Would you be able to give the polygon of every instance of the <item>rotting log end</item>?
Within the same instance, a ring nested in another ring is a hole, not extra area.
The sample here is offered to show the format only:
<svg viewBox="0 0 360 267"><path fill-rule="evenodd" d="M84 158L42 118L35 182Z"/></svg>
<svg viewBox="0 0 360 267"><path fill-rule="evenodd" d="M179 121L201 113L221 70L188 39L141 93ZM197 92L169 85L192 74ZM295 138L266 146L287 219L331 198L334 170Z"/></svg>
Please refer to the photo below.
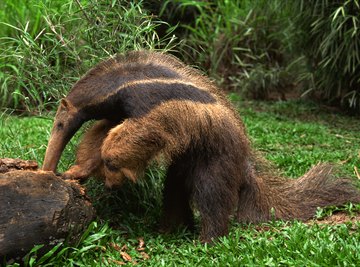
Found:
<svg viewBox="0 0 360 267"><path fill-rule="evenodd" d="M92 220L94 218L95 212L90 202L86 197L83 189L78 184L65 181L51 172L37 171L14 171L0 174L0 256L21 256L28 252L35 245L44 244L46 249L54 245L67 238L71 241L76 241Z"/></svg>

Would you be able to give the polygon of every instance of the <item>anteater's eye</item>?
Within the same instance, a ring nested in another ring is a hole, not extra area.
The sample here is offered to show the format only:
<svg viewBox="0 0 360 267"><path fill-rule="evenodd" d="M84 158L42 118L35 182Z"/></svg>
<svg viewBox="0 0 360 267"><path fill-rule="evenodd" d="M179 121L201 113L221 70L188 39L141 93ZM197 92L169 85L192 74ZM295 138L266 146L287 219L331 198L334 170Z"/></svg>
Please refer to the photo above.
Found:
<svg viewBox="0 0 360 267"><path fill-rule="evenodd" d="M61 122L59 122L59 124L58 122L56 126L58 130L62 130L64 128L64 124Z"/></svg>

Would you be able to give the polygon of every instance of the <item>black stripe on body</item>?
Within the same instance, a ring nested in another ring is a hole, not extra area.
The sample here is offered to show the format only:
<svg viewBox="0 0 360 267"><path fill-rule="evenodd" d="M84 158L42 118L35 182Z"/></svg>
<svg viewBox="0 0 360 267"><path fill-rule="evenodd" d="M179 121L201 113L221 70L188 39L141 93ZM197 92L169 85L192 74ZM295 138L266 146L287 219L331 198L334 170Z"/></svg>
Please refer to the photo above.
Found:
<svg viewBox="0 0 360 267"><path fill-rule="evenodd" d="M113 120L144 116L153 108L167 101L191 101L205 104L216 103L216 97L208 91L201 89L190 83L187 83L176 80L153 80L155 81L147 80L145 81L137 81L118 88L109 94L93 101L81 109L84 113L88 115L90 119L108 119Z"/></svg>
<svg viewBox="0 0 360 267"><path fill-rule="evenodd" d="M94 102L94 101L107 95L116 93L117 90L120 90L130 84L137 81L145 81L161 79L164 80L171 79L169 80L181 79L181 75L177 71L165 66L150 64L129 63L124 65L118 66L99 73L93 70L91 71L75 84L67 97L74 106L80 108Z"/></svg>

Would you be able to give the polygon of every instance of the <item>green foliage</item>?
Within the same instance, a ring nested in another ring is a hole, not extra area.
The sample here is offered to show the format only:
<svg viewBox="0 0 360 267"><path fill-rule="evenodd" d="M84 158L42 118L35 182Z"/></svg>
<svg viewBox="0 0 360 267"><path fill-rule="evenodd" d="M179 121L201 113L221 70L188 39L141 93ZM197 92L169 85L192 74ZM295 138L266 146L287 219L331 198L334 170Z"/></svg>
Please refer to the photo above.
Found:
<svg viewBox="0 0 360 267"><path fill-rule="evenodd" d="M270 1L257 0L253 1L242 0L230 1L212 0L208 1L176 0L178 1L165 1L163 8L163 13L169 12L181 17L189 14L195 9L194 22L187 20L181 26L187 30L182 36L182 50L186 51L183 55L186 61L199 65L222 86L237 90L249 97L257 99L278 98L283 98L287 93L301 89L305 95L311 95L332 104L341 104L347 108L360 110L360 47L359 17L360 11L359 0L339 1L334 0ZM169 13L164 17L172 17Z"/></svg>
<svg viewBox="0 0 360 267"><path fill-rule="evenodd" d="M355 266L360 263L359 252L360 224L351 222L335 225L306 224L298 222L273 222L257 225L233 224L229 234L213 246L199 244L198 233L193 234L183 230L168 235L160 234L157 230L157 223L160 217L163 170L151 169L139 184L126 183L121 190L108 190L96 179L89 180L86 185L89 195L97 210L99 217L87 230L78 244L69 245L65 241L43 256L39 254L40 247L34 247L24 262L28 266L116 266L122 262L132 266L135 260L141 266L249 266L279 266L323 266L346 265ZM288 176L297 177L303 174L313 165L320 161L340 164L340 170L348 176L354 177L354 166L360 167L360 141L359 136L360 126L359 119L323 112L314 103L290 102L267 103L261 102L242 102L237 93L228 96L239 109L255 149L259 150L278 168ZM3 114L0 118L0 157L20 157L26 159L35 159L41 164L45 151L45 146L51 126L51 120L46 118L21 118ZM66 170L74 161L74 151L77 139L67 146L61 160L60 171ZM337 210L345 211L352 217L359 213L360 205L348 205ZM320 210L315 216L322 218L334 212L333 208ZM132 262L124 260L120 252L125 252L132 258ZM144 250L139 250L140 237L145 241ZM13 262L6 265L16 267L21 262Z"/></svg>
<svg viewBox="0 0 360 267"><path fill-rule="evenodd" d="M0 2L0 95L0 108L13 108L23 112L38 113L53 108L55 103L64 96L71 86L85 71L104 58L128 50L145 48L171 50L174 46L174 40L171 36L178 20L177 33L182 41L177 48L180 56L188 63L195 64L204 70L220 84L222 88L233 89L249 97L257 99L284 98L287 92L302 88L305 93L326 100L331 103L341 103L346 107L359 110L360 67L359 0L352 0L340 2L333 0L300 1L260 0L208 1L178 0L150 1L146 2L116 0L108 2L93 0L72 1L48 0L37 1L33 0L5 0ZM157 19L144 6L170 21L173 27Z"/></svg>
<svg viewBox="0 0 360 267"><path fill-rule="evenodd" d="M176 24L180 23L177 33L182 41L177 47L180 56L188 63L194 64L204 70L220 84L222 88L233 89L254 99L284 98L287 93L301 88L305 95L315 96L334 104L342 103L344 107L360 110L360 52L359 16L360 5L358 0L341 1L329 0L274 1L258 0L216 0L206 1L194 0L134 1L115 0L107 2L96 0L41 0L5 0L0 2L0 98L0 108L10 108L29 113L38 113L53 108L55 103L64 96L71 86L85 71L104 58L128 50L145 48L171 50L175 45L171 36ZM155 18L157 13L170 22L171 26ZM155 12L155 17L148 10Z"/></svg>
<svg viewBox="0 0 360 267"><path fill-rule="evenodd" d="M48 118L31 118L27 117L21 118L3 114L0 118L0 134L1 138L0 149L0 158L7 158L5 157L13 158L32 159L41 162L45 154L46 146L46 141L49 136L52 125L52 120Z"/></svg>
<svg viewBox="0 0 360 267"><path fill-rule="evenodd" d="M360 110L360 23L360 2L357 0L341 1L331 0L303 0L301 1L291 1L287 2L297 11L294 15L294 21L298 34L297 38L294 42L305 56L308 62L308 72L303 74L302 80L307 81L308 88L307 92L311 92L325 100L337 103L341 101L343 105L355 109Z"/></svg>
<svg viewBox="0 0 360 267"><path fill-rule="evenodd" d="M260 102L260 103L255 102L251 104L250 110L243 107L241 113L254 146L263 153L264 156L272 162L289 177L298 177L302 175L312 166L320 162L331 162L341 166L341 171L345 171L346 176L354 176L354 166L360 166L360 139L358 134L359 130L358 120L354 118L322 112L318 106L311 102L305 103L293 101L275 103L271 105ZM254 113L253 109L259 111Z"/></svg>
<svg viewBox="0 0 360 267"><path fill-rule="evenodd" d="M126 239L121 231L112 230L106 225L102 226L95 224L81 245L76 248L60 247L47 262L42 263L43 257L38 258L34 252L29 255L30 261L27 266L45 266L115 266L125 264L125 260L121 256L119 250L125 246L125 250L132 260L126 264L131 267L134 263L143 266L240 266L277 266L281 265L290 266L330 266L345 265L356 266L360 261L359 252L360 246L358 241L360 237L358 223L342 224L333 226L325 225L317 225L309 226L299 222L290 223L274 222L257 226L251 225L235 225L228 237L222 239L214 246L202 245L196 242L191 243L191 237L182 233L169 236L160 235L154 236L145 231L143 238L146 245L144 251L149 257L144 258L144 254L137 250L139 244L138 237L134 235ZM7 267L14 267L20 265L12 264Z"/></svg>
<svg viewBox="0 0 360 267"><path fill-rule="evenodd" d="M157 37L156 28L163 23L155 20L142 9L142 2L136 3L121 0L108 2L94 0L84 1L57 1L44 0L40 1L6 0L0 2L0 23L1 27L0 36L0 93L2 97L0 101L0 108L8 107L19 109L23 111L39 112L53 107L54 103L64 96L74 82L88 69L103 58L129 50L137 50L142 48L153 49L161 48L165 49L171 49L173 39L165 37L161 40Z"/></svg>
<svg viewBox="0 0 360 267"><path fill-rule="evenodd" d="M289 49L288 41L291 34L287 17L289 12L280 6L281 1L266 1L262 0L250 1L245 0L225 1L205 1L177 0L178 8L183 9L183 13L190 8L197 10L193 24L179 25L187 30L183 37L182 50L186 51L184 55L186 61L194 63L205 70L223 86L228 86L254 98L261 99L267 99L271 92L283 93L293 81L290 70L285 64L289 62L285 52ZM170 1L165 1L164 12L169 9L166 8Z"/></svg>

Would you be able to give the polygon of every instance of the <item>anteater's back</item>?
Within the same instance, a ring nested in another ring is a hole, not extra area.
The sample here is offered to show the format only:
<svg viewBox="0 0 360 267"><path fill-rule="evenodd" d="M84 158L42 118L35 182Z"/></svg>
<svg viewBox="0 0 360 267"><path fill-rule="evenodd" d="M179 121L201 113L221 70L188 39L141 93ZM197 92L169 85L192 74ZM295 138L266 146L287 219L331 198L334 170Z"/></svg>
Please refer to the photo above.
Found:
<svg viewBox="0 0 360 267"><path fill-rule="evenodd" d="M187 66L173 56L159 52L141 51L134 51L123 55L119 55L114 58L111 58L99 64L84 75L73 87L67 97L74 105L80 107L96 98L133 86L135 84L139 85L152 83L154 85L166 82L171 83L177 83L190 84L199 89L206 91L212 91L214 94L216 90L208 78L202 75L196 70Z"/></svg>
<svg viewBox="0 0 360 267"><path fill-rule="evenodd" d="M119 118L119 120L126 118L143 116L162 103L169 101L189 101L202 104L219 104L225 109L232 112L237 121L241 124L240 119L223 95L219 92L214 84L205 76L195 69L187 66L173 56L159 52L141 51L134 51L126 54L117 56L101 63L92 69L74 85L67 98L74 106L81 110L90 117L98 119Z"/></svg>

